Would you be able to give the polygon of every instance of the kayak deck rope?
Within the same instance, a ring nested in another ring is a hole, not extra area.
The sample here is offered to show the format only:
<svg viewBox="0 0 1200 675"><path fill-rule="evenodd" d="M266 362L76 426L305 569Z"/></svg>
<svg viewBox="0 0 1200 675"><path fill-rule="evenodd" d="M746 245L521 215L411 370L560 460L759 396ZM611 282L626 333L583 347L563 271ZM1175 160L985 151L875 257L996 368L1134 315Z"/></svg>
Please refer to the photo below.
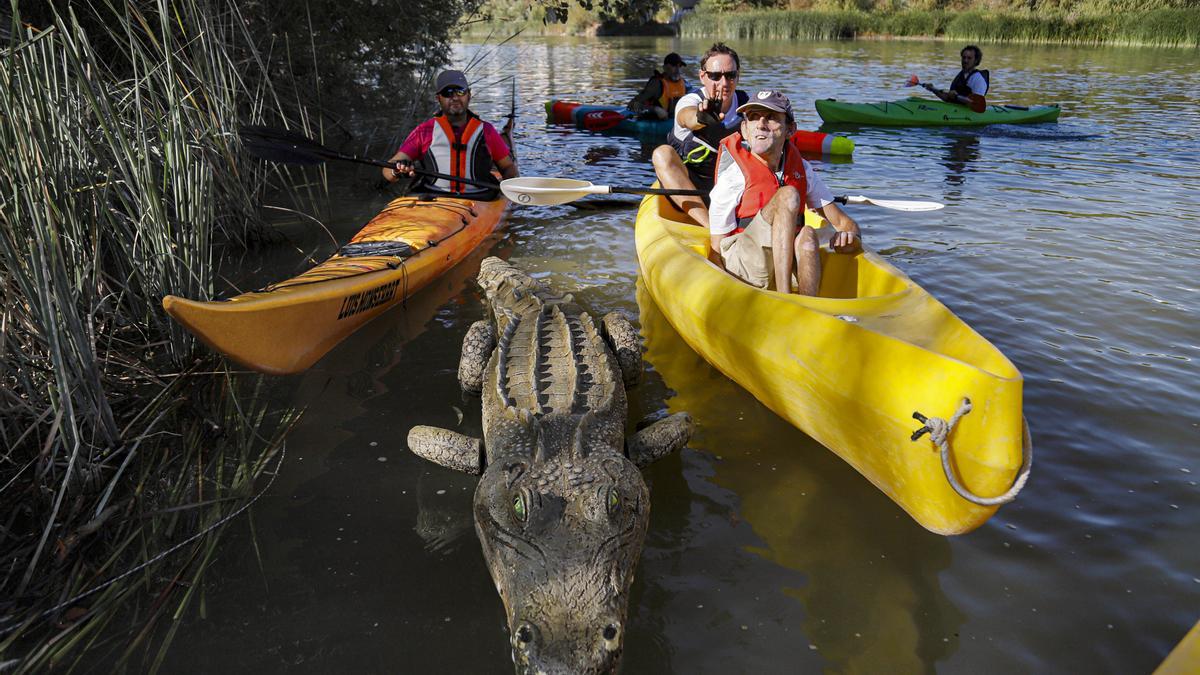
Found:
<svg viewBox="0 0 1200 675"><path fill-rule="evenodd" d="M916 411L913 412L913 418L925 424L911 435L910 440L915 441L928 432L930 438L940 451L942 466L948 481L955 492L968 501L981 506L993 506L1005 504L1014 500L1026 483L1030 472L1032 461L1032 447L1027 438L1022 441L1022 465L1013 484L1004 494L994 497L982 497L973 493L959 481L950 460L950 451L949 436L960 419L972 410L972 405L968 397L964 397L957 410L948 422L939 417L927 417Z"/></svg>

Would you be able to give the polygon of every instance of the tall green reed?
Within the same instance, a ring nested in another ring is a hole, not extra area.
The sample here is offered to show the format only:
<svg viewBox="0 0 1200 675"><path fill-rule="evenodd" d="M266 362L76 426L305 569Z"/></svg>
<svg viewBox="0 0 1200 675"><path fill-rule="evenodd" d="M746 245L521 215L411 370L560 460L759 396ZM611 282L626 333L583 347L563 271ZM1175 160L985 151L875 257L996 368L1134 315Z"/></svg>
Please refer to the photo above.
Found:
<svg viewBox="0 0 1200 675"><path fill-rule="evenodd" d="M218 241L245 242L256 234L259 196L267 183L267 170L243 157L232 131L240 121L288 124L288 118L304 119L302 106L282 92L244 27L236 2L191 0L114 1L80 5L43 27L26 27L14 11L9 44L0 53L0 242L0 552L0 664L33 671L61 662L95 640L123 605L130 620L149 620L122 601L149 587L171 598L178 581L197 578L211 553L217 530L191 542L186 553L140 568L174 543L219 520L249 495L290 421L291 413L269 415L252 382L203 373L195 340L165 316L159 303L166 293L211 298L217 265L213 245ZM64 602L131 568L139 571L73 604ZM100 54L84 24L105 26L108 50ZM174 581L164 588L159 576L163 565L175 565ZM122 660L150 633L138 630ZM149 610L149 619L164 611L164 601ZM95 12L86 23L75 12Z"/></svg>

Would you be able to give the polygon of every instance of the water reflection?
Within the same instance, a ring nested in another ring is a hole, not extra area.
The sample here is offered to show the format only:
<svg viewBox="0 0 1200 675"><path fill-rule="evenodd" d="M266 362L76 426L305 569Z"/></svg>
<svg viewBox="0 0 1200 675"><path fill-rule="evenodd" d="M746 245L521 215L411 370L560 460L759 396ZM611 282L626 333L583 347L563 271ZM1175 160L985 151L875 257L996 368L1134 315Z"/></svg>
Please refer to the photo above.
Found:
<svg viewBox="0 0 1200 675"><path fill-rule="evenodd" d="M750 525L763 544L745 550L804 575L807 582L775 590L800 602L805 610L797 619L810 644L838 670L854 672L918 672L928 670L958 650L958 632L966 618L940 588L938 574L949 567L952 558L948 540L922 530L848 465L762 406L740 387L711 368L676 334L639 279L636 295L648 360L675 394L666 401L670 411L689 410L699 427L690 448L718 456L710 481L736 494L741 506L735 517Z"/></svg>
<svg viewBox="0 0 1200 675"><path fill-rule="evenodd" d="M965 182L970 163L979 159L979 137L976 133L968 132L958 132L949 134L943 163L947 170L945 181L948 185L960 186Z"/></svg>

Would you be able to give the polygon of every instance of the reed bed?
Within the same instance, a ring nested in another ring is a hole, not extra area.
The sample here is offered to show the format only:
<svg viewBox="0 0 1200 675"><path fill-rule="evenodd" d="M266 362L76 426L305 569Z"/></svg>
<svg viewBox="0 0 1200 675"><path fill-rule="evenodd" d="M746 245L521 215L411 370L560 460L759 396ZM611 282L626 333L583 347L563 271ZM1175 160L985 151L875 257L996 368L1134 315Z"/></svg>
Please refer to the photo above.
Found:
<svg viewBox="0 0 1200 675"><path fill-rule="evenodd" d="M201 592L199 581L215 550L222 524L261 489L265 472L294 416L291 411L269 411L258 378L233 375L218 365L160 310L165 293L211 298L217 271L214 243L247 241L255 236L259 199L272 174L244 157L231 131L241 122L292 124L305 118L304 108L278 91L279 73L269 76L233 0L96 1L57 15L52 25L27 27L16 10L0 59L0 245L0 589L0 671L28 672L74 667L85 651L95 660L98 649L113 666L154 671L174 629L158 636L158 652L144 651L163 616L177 621ZM84 25L105 27L102 53Z"/></svg>
<svg viewBox="0 0 1200 675"><path fill-rule="evenodd" d="M896 12L830 11L797 11L699 12L685 16L680 27L682 36L746 40L753 39L837 39L890 36L903 37L941 37L958 40L984 42L1028 42L1082 44L1108 44L1200 48L1200 8L1161 8L1148 10L1093 15L1068 12L1029 13L1025 12L912 10Z"/></svg>

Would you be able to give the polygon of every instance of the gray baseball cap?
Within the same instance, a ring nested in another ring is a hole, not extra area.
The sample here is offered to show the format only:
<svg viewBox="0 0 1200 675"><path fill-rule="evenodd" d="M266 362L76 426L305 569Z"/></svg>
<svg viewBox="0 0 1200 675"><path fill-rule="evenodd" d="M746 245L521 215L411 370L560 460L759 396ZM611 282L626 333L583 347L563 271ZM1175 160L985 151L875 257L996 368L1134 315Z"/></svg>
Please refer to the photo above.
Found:
<svg viewBox="0 0 1200 675"><path fill-rule="evenodd" d="M438 92L449 86L457 86L465 89L469 89L469 85L466 76L462 71L456 70L445 70L438 74L435 83L435 91Z"/></svg>
<svg viewBox="0 0 1200 675"><path fill-rule="evenodd" d="M766 91L760 91L750 98L748 102L738 107L735 112L742 113L748 110L756 108L761 108L783 113L790 119L793 115L790 101L784 94L771 90Z"/></svg>

